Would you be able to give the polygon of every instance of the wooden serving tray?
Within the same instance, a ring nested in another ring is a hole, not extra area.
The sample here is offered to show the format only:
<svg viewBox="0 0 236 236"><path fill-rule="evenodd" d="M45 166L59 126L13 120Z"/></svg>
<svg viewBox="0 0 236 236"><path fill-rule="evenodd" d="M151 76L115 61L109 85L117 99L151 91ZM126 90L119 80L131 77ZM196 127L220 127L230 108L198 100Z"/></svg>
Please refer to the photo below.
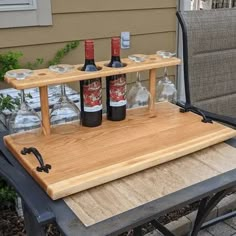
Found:
<svg viewBox="0 0 236 236"><path fill-rule="evenodd" d="M215 122L213 124L201 122L201 117L190 112L184 113L180 113L177 106L165 102L156 104L156 111L155 115L146 108L141 108L129 110L125 121L117 122L107 121L104 116L103 124L99 127L94 128L80 127L77 132L67 135L54 134L53 129L51 135L47 136L42 136L35 138L35 142L32 146L36 147L43 156L45 163L51 164L52 168L48 174L43 172L37 172L36 169L38 163L32 154L24 155L20 153L24 146L16 143L11 135L4 137L5 143L9 149L26 169L48 194L53 200L58 199L81 191L131 174L157 165L180 157L236 136L236 130L224 126ZM26 133L19 136L18 139L26 138Z"/></svg>

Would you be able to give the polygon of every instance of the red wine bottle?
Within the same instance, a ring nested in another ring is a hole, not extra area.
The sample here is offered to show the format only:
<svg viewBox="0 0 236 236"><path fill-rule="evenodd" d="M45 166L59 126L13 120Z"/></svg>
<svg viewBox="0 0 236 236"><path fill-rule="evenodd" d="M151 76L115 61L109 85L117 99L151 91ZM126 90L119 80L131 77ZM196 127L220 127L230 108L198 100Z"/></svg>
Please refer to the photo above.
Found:
<svg viewBox="0 0 236 236"><path fill-rule="evenodd" d="M107 101L106 99L107 111L107 118L108 120L117 121L124 120L126 116L126 75L124 74L118 74L120 75L115 75L106 77L106 95ZM111 49L112 53L111 60L108 65L108 67L119 68L123 67L123 64L120 59L120 39L118 38L112 38L111 43Z"/></svg>
<svg viewBox="0 0 236 236"><path fill-rule="evenodd" d="M102 89L101 78L97 78L93 79L80 81L80 88L81 110L81 122L83 126L91 127L95 127L101 125L102 121ZM94 57L94 44L92 40L86 40L85 43L85 61L84 65L81 70L83 71L92 72L97 71L97 68L95 64Z"/></svg>

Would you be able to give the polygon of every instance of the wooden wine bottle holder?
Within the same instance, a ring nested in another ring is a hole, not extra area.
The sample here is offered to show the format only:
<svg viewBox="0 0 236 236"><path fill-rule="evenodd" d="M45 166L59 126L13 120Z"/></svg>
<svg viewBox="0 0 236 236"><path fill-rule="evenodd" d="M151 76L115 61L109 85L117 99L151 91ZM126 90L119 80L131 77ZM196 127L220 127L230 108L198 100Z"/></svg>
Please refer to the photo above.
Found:
<svg viewBox="0 0 236 236"><path fill-rule="evenodd" d="M174 159L225 140L236 135L236 131L217 123L210 124L201 122L202 117L190 112L180 114L178 106L168 103L162 103L154 104L154 98L148 107L127 110L127 119L119 122L108 121L105 117L101 126L92 128L79 126L78 131L71 134L63 135L51 132L48 101L47 86L102 77L119 74L149 70L150 92L152 97L156 97L156 69L166 67L178 65L181 61L177 58L163 59L156 55L150 55L145 62L136 63L128 59L121 59L126 66L122 68L110 68L105 66L108 62L98 62L99 72L82 72L80 69L82 65L75 65L76 70L63 74L56 74L47 69L35 70L33 76L20 81L10 78L4 78L11 86L17 89L23 89L39 87L40 91L42 120L44 135L35 138L33 146L37 148L45 161L48 165L47 169L49 173L37 171L38 162L28 150L14 138L23 139L27 138L28 133L5 136L4 141L7 147L25 168L47 193L53 199L58 199L107 182Z"/></svg>
<svg viewBox="0 0 236 236"><path fill-rule="evenodd" d="M180 59L174 58L163 59L156 55L150 55L145 62L138 63L134 62L129 59L123 59L122 61L126 67L120 68L112 68L105 66L109 63L107 61L101 62L96 63L99 70L93 73L81 71L82 65L75 65L75 70L64 74L57 74L47 69L34 70L34 75L29 77L24 80L18 80L10 78L5 78L5 81L10 84L14 88L19 90L23 89L39 87L40 93L41 110L42 116L43 131L45 135L49 135L50 133L49 106L48 101L47 86L52 85L61 84L83 80L91 79L100 77L105 78L103 77L119 74L149 70L150 72L149 76L150 82L150 92L153 99L156 95L155 86L156 88L156 70L157 68L173 66L180 64ZM151 110L155 105L151 104L149 106Z"/></svg>

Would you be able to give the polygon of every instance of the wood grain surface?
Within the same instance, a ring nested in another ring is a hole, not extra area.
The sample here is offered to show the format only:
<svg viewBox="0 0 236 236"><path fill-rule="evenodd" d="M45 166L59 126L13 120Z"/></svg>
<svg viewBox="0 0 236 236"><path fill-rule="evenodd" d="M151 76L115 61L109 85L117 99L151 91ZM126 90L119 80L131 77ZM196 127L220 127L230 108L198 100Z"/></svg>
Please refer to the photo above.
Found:
<svg viewBox="0 0 236 236"><path fill-rule="evenodd" d="M149 104L149 108L151 112L154 108L155 109L156 92L156 69L153 69L149 71L149 89L150 93Z"/></svg>
<svg viewBox="0 0 236 236"><path fill-rule="evenodd" d="M91 225L134 208L151 201L172 193L220 174L236 168L236 149L224 143L221 143L216 145L194 153L181 158L140 172L102 185L64 198L65 202L86 226Z"/></svg>
<svg viewBox="0 0 236 236"><path fill-rule="evenodd" d="M27 140L27 133L21 135L4 137L5 144L27 170L45 190L52 199L58 199L101 184L123 177L177 158L223 141L232 137L236 136L236 131L215 122L212 124L208 124L201 122L201 117L192 113L180 113L178 107L172 104L164 102L156 104L156 111L155 115L151 115L147 107L128 110L126 121L116 122L107 121L104 116L103 124L99 127L93 128L83 127L79 127L78 131L68 135L62 135L55 133L53 129L50 136L42 136L31 138L31 143L24 146L33 146L37 148L44 158L45 163L52 165L52 169L49 174L35 171L38 164L32 154L25 156L19 153L23 147L22 141Z"/></svg>
<svg viewBox="0 0 236 236"><path fill-rule="evenodd" d="M64 74L58 74L53 72L48 69L35 70L33 75L23 80L18 80L11 78L5 78L5 81L13 87L17 89L22 89L40 87L58 84L90 79L100 77L104 77L112 75L148 70L177 65L181 63L180 59L174 57L172 58L164 59L156 55L149 55L146 61L142 62L136 63L126 58L121 61L127 65L122 68L113 68L104 66L109 63L106 61L96 63L97 67L101 69L101 70L92 73L90 72L86 72L79 70L83 65L75 65L75 70L71 72Z"/></svg>
<svg viewBox="0 0 236 236"><path fill-rule="evenodd" d="M42 121L42 127L44 135L50 135L51 130L50 127L50 118L49 109L48 92L48 87L46 86L39 88L40 94L41 113Z"/></svg>

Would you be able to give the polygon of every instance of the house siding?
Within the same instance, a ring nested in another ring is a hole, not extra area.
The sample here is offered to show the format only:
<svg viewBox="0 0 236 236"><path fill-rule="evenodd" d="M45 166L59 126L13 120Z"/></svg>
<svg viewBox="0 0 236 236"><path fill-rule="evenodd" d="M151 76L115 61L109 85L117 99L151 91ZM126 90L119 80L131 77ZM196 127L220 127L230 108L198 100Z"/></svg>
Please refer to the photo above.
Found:
<svg viewBox="0 0 236 236"><path fill-rule="evenodd" d="M52 58L58 49L60 49L67 43L74 40L81 40L80 46L63 59L63 63L77 64L83 63L84 53L82 41L86 39L95 39L95 56L97 61L102 60L106 60L110 58L110 38L113 36L119 36L121 31L129 31L131 34L131 45L130 49L122 50L122 58L130 54L137 53L151 54L161 49L175 51L176 43L176 0L151 0L147 1L139 0L122 0L118 1L102 0L98 1L92 0L81 1L75 0L70 0L65 4L65 0L52 0L53 26L47 26L12 28L0 29L0 53L11 50L18 51L22 51L24 55L22 59L22 63L31 62L38 58L42 58L46 61Z"/></svg>

